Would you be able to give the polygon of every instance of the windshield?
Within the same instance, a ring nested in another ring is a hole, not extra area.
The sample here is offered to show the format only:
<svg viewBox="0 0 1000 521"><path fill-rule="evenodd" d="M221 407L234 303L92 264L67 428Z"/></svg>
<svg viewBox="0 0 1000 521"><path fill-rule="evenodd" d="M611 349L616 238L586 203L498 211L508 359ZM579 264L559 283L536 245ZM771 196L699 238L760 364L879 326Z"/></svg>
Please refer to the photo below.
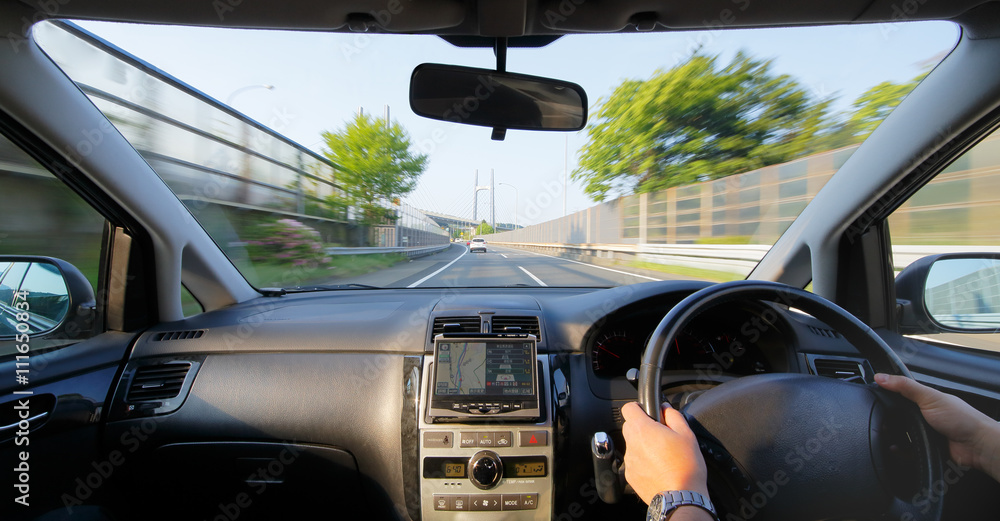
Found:
<svg viewBox="0 0 1000 521"><path fill-rule="evenodd" d="M455 47L436 36L337 34L81 23L45 22L34 27L34 38L138 150L254 287L317 289L375 287L564 286L600 287L674 278L743 279L817 192L889 112L957 42L958 28L950 23L930 23L652 34L566 36L542 48L510 48L507 70L577 82L588 92L590 116L586 129L576 132L507 131L504 141L491 140L491 129L420 118L411 112L407 100L409 76L418 63L431 62L494 68L493 49Z"/></svg>

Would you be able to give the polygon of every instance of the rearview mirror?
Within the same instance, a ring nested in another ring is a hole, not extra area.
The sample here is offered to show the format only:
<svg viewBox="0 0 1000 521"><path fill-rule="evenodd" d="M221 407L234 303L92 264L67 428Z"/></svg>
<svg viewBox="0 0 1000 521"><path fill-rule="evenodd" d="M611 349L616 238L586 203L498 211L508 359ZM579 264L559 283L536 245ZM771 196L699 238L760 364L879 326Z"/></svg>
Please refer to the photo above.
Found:
<svg viewBox="0 0 1000 521"><path fill-rule="evenodd" d="M492 70L436 64L421 64L413 70L410 87L410 105L415 114L428 118L504 130L508 129L558 131L576 131L585 127L587 116L587 100L585 92L579 85L564 81Z"/></svg>
<svg viewBox="0 0 1000 521"><path fill-rule="evenodd" d="M1000 254L990 253L960 253L956 254L942 254L923 257L906 268L896 278L896 287L900 316L900 331L907 333L923 333L940 332L993 333L1000 329Z"/></svg>

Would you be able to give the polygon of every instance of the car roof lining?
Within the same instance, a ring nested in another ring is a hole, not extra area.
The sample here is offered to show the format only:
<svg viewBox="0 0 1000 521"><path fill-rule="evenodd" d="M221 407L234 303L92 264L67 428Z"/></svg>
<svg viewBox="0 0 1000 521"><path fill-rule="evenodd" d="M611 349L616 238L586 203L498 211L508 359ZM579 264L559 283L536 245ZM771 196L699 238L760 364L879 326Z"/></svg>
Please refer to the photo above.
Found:
<svg viewBox="0 0 1000 521"><path fill-rule="evenodd" d="M669 31L931 20L960 20L964 14L981 5L998 3L979 0L960 0L949 2L929 2L925 0L850 0L819 3L809 0L704 0L685 2L650 0L432 0L343 1L283 0L277 9L272 2L248 2L232 0L175 0L168 2L125 0L77 0L55 3L43 10L38 3L27 0L0 0L28 5L36 9L35 21L51 18L264 29L291 29L338 32L377 32L466 36L510 37L601 32Z"/></svg>

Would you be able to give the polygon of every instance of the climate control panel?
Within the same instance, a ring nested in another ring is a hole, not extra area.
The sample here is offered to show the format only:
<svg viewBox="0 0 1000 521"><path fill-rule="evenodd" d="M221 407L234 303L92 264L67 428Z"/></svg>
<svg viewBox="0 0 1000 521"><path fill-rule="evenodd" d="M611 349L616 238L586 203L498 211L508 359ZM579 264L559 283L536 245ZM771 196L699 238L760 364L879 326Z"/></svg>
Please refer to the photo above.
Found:
<svg viewBox="0 0 1000 521"><path fill-rule="evenodd" d="M547 520L551 519L554 453L552 442L551 408L547 399L542 399L542 418L512 422L466 420L461 423L445 422L437 423L428 415L426 400L421 403L419 424L420 434L418 449L420 470L421 515L424 520L474 520L478 521L513 520ZM538 356L540 367L539 386L547 382L547 359ZM423 397L427 396L426 385L430 362L425 362Z"/></svg>

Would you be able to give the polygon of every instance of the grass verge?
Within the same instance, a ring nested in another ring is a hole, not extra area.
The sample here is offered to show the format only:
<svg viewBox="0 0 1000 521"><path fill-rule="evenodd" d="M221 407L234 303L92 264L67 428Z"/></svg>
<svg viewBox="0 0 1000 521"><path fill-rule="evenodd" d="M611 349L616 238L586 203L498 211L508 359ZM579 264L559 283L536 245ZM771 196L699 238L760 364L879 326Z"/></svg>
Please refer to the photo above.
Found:
<svg viewBox="0 0 1000 521"><path fill-rule="evenodd" d="M287 287L329 282L333 279L339 280L372 272L387 268L406 259L406 255L396 254L368 254L364 255L339 255L331 256L331 262L324 267L310 268L299 266L294 266L289 263L256 263L253 267L253 273L248 272L243 274L257 287Z"/></svg>
<svg viewBox="0 0 1000 521"><path fill-rule="evenodd" d="M736 280L742 280L746 277L735 273L682 266L670 265L641 261L631 261L627 265L631 267L677 275L699 279L720 282L724 282Z"/></svg>

